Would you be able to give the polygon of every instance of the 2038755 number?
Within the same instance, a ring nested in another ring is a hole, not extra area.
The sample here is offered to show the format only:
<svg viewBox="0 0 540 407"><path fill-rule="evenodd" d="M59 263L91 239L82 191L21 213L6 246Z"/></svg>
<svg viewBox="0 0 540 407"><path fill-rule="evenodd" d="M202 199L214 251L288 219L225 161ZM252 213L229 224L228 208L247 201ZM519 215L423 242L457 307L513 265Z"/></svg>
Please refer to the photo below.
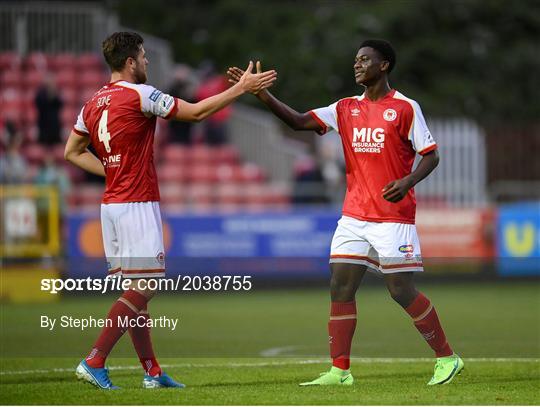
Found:
<svg viewBox="0 0 540 407"><path fill-rule="evenodd" d="M181 280L181 291L225 291L229 290L238 291L247 291L251 290L252 286L251 276L180 276Z"/></svg>

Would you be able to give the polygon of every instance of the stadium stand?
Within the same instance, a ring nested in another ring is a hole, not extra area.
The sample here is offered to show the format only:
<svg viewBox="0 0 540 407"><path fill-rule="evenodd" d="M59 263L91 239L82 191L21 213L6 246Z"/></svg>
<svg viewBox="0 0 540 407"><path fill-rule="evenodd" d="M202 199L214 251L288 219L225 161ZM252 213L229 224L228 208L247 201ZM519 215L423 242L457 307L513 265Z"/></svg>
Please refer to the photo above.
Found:
<svg viewBox="0 0 540 407"><path fill-rule="evenodd" d="M9 121L13 122L24 136L22 153L29 166L29 178L34 177L46 156L53 156L56 164L65 168L72 182L78 185L67 199L70 209L95 210L101 199L104 186L85 182L85 174L63 161L63 144L49 147L39 144L37 140L37 113L34 100L37 91L48 76L52 76L61 95L63 106L60 114L63 140L67 138L81 107L108 79L108 73L99 55L90 53L77 55L69 53L50 54L34 51L23 58L12 52L0 53L0 117L3 125ZM167 143L167 126L160 122L156 134L156 164L162 195L162 205L167 210L226 210L246 208L255 210L288 206L290 193L285 185L271 183L262 168L252 162L243 162L235 145L206 146L200 142L190 146Z"/></svg>

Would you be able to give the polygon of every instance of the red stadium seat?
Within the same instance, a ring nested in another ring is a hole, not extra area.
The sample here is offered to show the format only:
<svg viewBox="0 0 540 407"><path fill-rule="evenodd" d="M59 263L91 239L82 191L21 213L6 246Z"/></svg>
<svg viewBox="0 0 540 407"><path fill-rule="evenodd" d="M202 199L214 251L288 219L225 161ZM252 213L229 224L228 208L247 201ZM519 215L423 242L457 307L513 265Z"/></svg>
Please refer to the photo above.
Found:
<svg viewBox="0 0 540 407"><path fill-rule="evenodd" d="M48 70L48 59L46 54L41 52L32 52L24 59L23 63L25 70L35 70L39 71L44 72Z"/></svg>
<svg viewBox="0 0 540 407"><path fill-rule="evenodd" d="M92 88L99 89L107 83L108 83L108 79L102 72L90 71L84 71L77 77L80 86L87 88Z"/></svg>
<svg viewBox="0 0 540 407"><path fill-rule="evenodd" d="M79 109L69 108L71 107L66 107L61 110L60 114L61 122L64 127L66 127L70 128L74 126L77 120L77 117L79 113Z"/></svg>
<svg viewBox="0 0 540 407"><path fill-rule="evenodd" d="M20 56L15 52L2 52L4 53L0 53L0 70L18 70L21 66L22 60Z"/></svg>
<svg viewBox="0 0 540 407"><path fill-rule="evenodd" d="M286 206L290 204L290 200L291 192L288 186L283 184L277 183L274 183L267 185L267 198L266 196L267 203L271 204L275 206Z"/></svg>
<svg viewBox="0 0 540 407"><path fill-rule="evenodd" d="M160 191L161 201L165 204L183 204L187 201L187 197L186 190L182 184L176 183L162 183L160 186Z"/></svg>
<svg viewBox="0 0 540 407"><path fill-rule="evenodd" d="M24 84L26 88L31 89L35 89L39 87L43 84L45 79L45 74L41 71L35 70L31 70L24 73Z"/></svg>
<svg viewBox="0 0 540 407"><path fill-rule="evenodd" d="M187 189L187 195L190 206L196 209L204 209L208 208L212 206L214 202L214 189L212 185L206 184L196 184L190 185Z"/></svg>
<svg viewBox="0 0 540 407"><path fill-rule="evenodd" d="M239 165L221 164L223 165L218 166L217 173L217 177L221 182L242 183L247 183L262 182L265 178L262 170L256 165L252 163L246 163L241 166Z"/></svg>
<svg viewBox="0 0 540 407"><path fill-rule="evenodd" d="M217 202L221 205L239 205L245 202L245 192L242 185L237 184L220 184L216 186L216 194Z"/></svg>
<svg viewBox="0 0 540 407"><path fill-rule="evenodd" d="M78 92L73 88L63 88L60 93L62 100L65 104L71 107L80 109L82 106L80 102L79 96L79 92Z"/></svg>
<svg viewBox="0 0 540 407"><path fill-rule="evenodd" d="M26 106L26 102L22 99L20 97L15 97L17 98L5 99L3 97L1 105L1 109L11 110L15 110L17 109L23 111ZM18 96L18 94L16 94L16 96Z"/></svg>
<svg viewBox="0 0 540 407"><path fill-rule="evenodd" d="M195 183L213 183L217 182L217 176L216 167L202 164L193 164L192 166L188 167L187 172L188 170L188 181Z"/></svg>
<svg viewBox="0 0 540 407"><path fill-rule="evenodd" d="M169 213L167 214L176 213L182 213L186 211L187 209L187 204L183 202L172 203L170 202L164 202L160 203L160 209L164 212Z"/></svg>
<svg viewBox="0 0 540 407"><path fill-rule="evenodd" d="M284 209L289 207L290 199L290 192L287 186L279 184L252 184L245 187L247 207L251 209L257 210L265 208L270 209Z"/></svg>
<svg viewBox="0 0 540 407"><path fill-rule="evenodd" d="M35 106L32 104L21 110L21 119L24 125L29 126L33 125L37 122L38 112Z"/></svg>
<svg viewBox="0 0 540 407"><path fill-rule="evenodd" d="M92 69L99 70L104 70L105 64L102 56L98 54L94 53L83 53L76 58L76 65L78 70L88 70Z"/></svg>
<svg viewBox="0 0 540 407"><path fill-rule="evenodd" d="M166 163L158 167L157 173L158 175L158 180L161 182L166 182L185 183L188 178L188 174L185 169L186 167Z"/></svg>
<svg viewBox="0 0 540 407"><path fill-rule="evenodd" d="M163 160L168 163L186 163L189 158L189 149L183 146L175 144L165 145L162 155Z"/></svg>
<svg viewBox="0 0 540 407"><path fill-rule="evenodd" d="M268 185L260 184L248 184L244 186L245 192L246 203L253 205L257 205L259 204L263 205L267 203L267 195L268 195L267 191Z"/></svg>
<svg viewBox="0 0 540 407"><path fill-rule="evenodd" d="M18 70L6 70L2 72L0 80L2 87L9 87L20 88L22 85L23 77L22 73Z"/></svg>
<svg viewBox="0 0 540 407"><path fill-rule="evenodd" d="M41 164L44 160L45 156L47 153L47 149L43 146L39 144L29 144L23 148L22 152L27 161L31 164L37 165Z"/></svg>
<svg viewBox="0 0 540 407"><path fill-rule="evenodd" d="M26 102L27 103L34 104L35 99L36 95L36 90L38 89L32 88L22 88L19 93L22 99L23 98Z"/></svg>
<svg viewBox="0 0 540 407"><path fill-rule="evenodd" d="M222 164L217 166L216 171L216 177L219 182L235 182L239 181L239 178L235 178L235 174L239 174L239 169L238 165Z"/></svg>
<svg viewBox="0 0 540 407"><path fill-rule="evenodd" d="M209 147L204 145L199 145L191 147L189 157L190 155L190 159L194 165L206 165L211 163L215 163L214 155L212 150L214 150Z"/></svg>
<svg viewBox="0 0 540 407"><path fill-rule="evenodd" d="M78 87L77 76L76 71L69 67L59 70L56 74L56 83L59 88L73 88Z"/></svg>
<svg viewBox="0 0 540 407"><path fill-rule="evenodd" d="M62 54L51 55L49 59L49 66L53 71L57 71L68 68L76 69L75 59L75 55L68 53L60 53Z"/></svg>
<svg viewBox="0 0 540 407"><path fill-rule="evenodd" d="M60 144L55 146L52 148L52 154L55 161L58 165L64 165L66 162L64 158L64 154L65 146L64 144Z"/></svg>
<svg viewBox="0 0 540 407"><path fill-rule="evenodd" d="M20 130L23 136L23 139L25 143L32 143L37 142L38 134L38 129L36 125L34 124L23 124L25 125L21 125Z"/></svg>
<svg viewBox="0 0 540 407"><path fill-rule="evenodd" d="M257 165L253 163L245 163L241 168L242 180L245 182L260 182L264 181L265 177L263 170Z"/></svg>
<svg viewBox="0 0 540 407"><path fill-rule="evenodd" d="M14 122L16 125L20 126L22 125L23 117L23 112L19 107L15 106L8 107L4 106L0 109L0 116L1 120L5 122L8 121Z"/></svg>
<svg viewBox="0 0 540 407"><path fill-rule="evenodd" d="M236 147L232 146L221 146L213 149L214 160L218 163L231 164L235 164L239 162L239 153Z"/></svg>
<svg viewBox="0 0 540 407"><path fill-rule="evenodd" d="M21 93L19 88L15 87L2 87L0 95L0 101L3 103L7 103L15 101L23 100L24 99L22 93Z"/></svg>

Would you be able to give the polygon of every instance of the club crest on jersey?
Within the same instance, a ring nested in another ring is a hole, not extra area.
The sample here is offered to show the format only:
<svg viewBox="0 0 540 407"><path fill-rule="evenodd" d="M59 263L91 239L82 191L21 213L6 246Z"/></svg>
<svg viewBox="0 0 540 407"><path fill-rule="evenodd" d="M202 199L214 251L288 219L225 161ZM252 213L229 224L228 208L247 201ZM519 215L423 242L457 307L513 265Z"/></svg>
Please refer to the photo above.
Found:
<svg viewBox="0 0 540 407"><path fill-rule="evenodd" d="M396 119L397 115L397 112L393 109L387 109L383 112L383 116L384 120L388 121L392 121Z"/></svg>
<svg viewBox="0 0 540 407"><path fill-rule="evenodd" d="M351 115L354 116L358 116L360 112L360 110L356 108L352 109L351 110Z"/></svg>

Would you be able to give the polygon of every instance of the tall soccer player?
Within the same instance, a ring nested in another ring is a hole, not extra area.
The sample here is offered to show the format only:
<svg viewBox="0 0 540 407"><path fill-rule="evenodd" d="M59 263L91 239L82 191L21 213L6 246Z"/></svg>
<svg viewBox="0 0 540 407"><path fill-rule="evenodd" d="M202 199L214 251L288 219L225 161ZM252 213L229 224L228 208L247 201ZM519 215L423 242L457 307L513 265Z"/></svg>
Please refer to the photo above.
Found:
<svg viewBox="0 0 540 407"><path fill-rule="evenodd" d="M147 61L141 35L128 32L116 32L102 43L104 57L112 72L110 83L102 87L83 107L65 148L65 158L86 171L105 177L106 187L101 207L101 219L104 247L110 273L131 279L131 286L112 306L107 317L113 324L103 329L86 358L76 368L77 377L102 389L115 389L109 378L105 363L107 356L124 332L118 320L149 318L148 303L155 293L139 283L140 279L153 279L165 276L164 251L158 185L153 159L153 144L157 117L194 122L202 120L231 103L245 92L257 92L271 85L277 77L275 71L252 74L253 63L250 62L245 73L234 86L219 94L193 104L173 97L145 84L147 77ZM181 388L185 385L176 382L162 371L155 357L148 328L136 327L128 330L144 371L143 388L171 387ZM96 151L97 157L86 148L91 144Z"/></svg>
<svg viewBox="0 0 540 407"><path fill-rule="evenodd" d="M312 130L324 135L330 128L338 132L341 138L346 161L347 190L342 215L332 240L330 257L331 279L331 306L328 326L331 356L334 366L315 380L300 385L352 385L354 379L350 372L350 351L357 318L355 295L367 269L382 273L391 296L411 317L415 326L437 356L434 374L428 385L449 383L463 368L464 364L460 357L454 353L447 340L434 307L428 298L416 289L413 280L414 273L424 271L415 223L416 202L413 187L434 170L439 160L437 146L428 129L418 103L390 87L388 77L395 65L395 52L388 42L381 40L367 40L362 43L355 58L354 69L356 83L365 87L363 95L344 98L330 105L303 113L299 113L264 90L255 94L278 117L294 130ZM235 67L228 70L232 83L239 81L245 72ZM412 170L415 154L420 154L422 158L416 168Z"/></svg>

